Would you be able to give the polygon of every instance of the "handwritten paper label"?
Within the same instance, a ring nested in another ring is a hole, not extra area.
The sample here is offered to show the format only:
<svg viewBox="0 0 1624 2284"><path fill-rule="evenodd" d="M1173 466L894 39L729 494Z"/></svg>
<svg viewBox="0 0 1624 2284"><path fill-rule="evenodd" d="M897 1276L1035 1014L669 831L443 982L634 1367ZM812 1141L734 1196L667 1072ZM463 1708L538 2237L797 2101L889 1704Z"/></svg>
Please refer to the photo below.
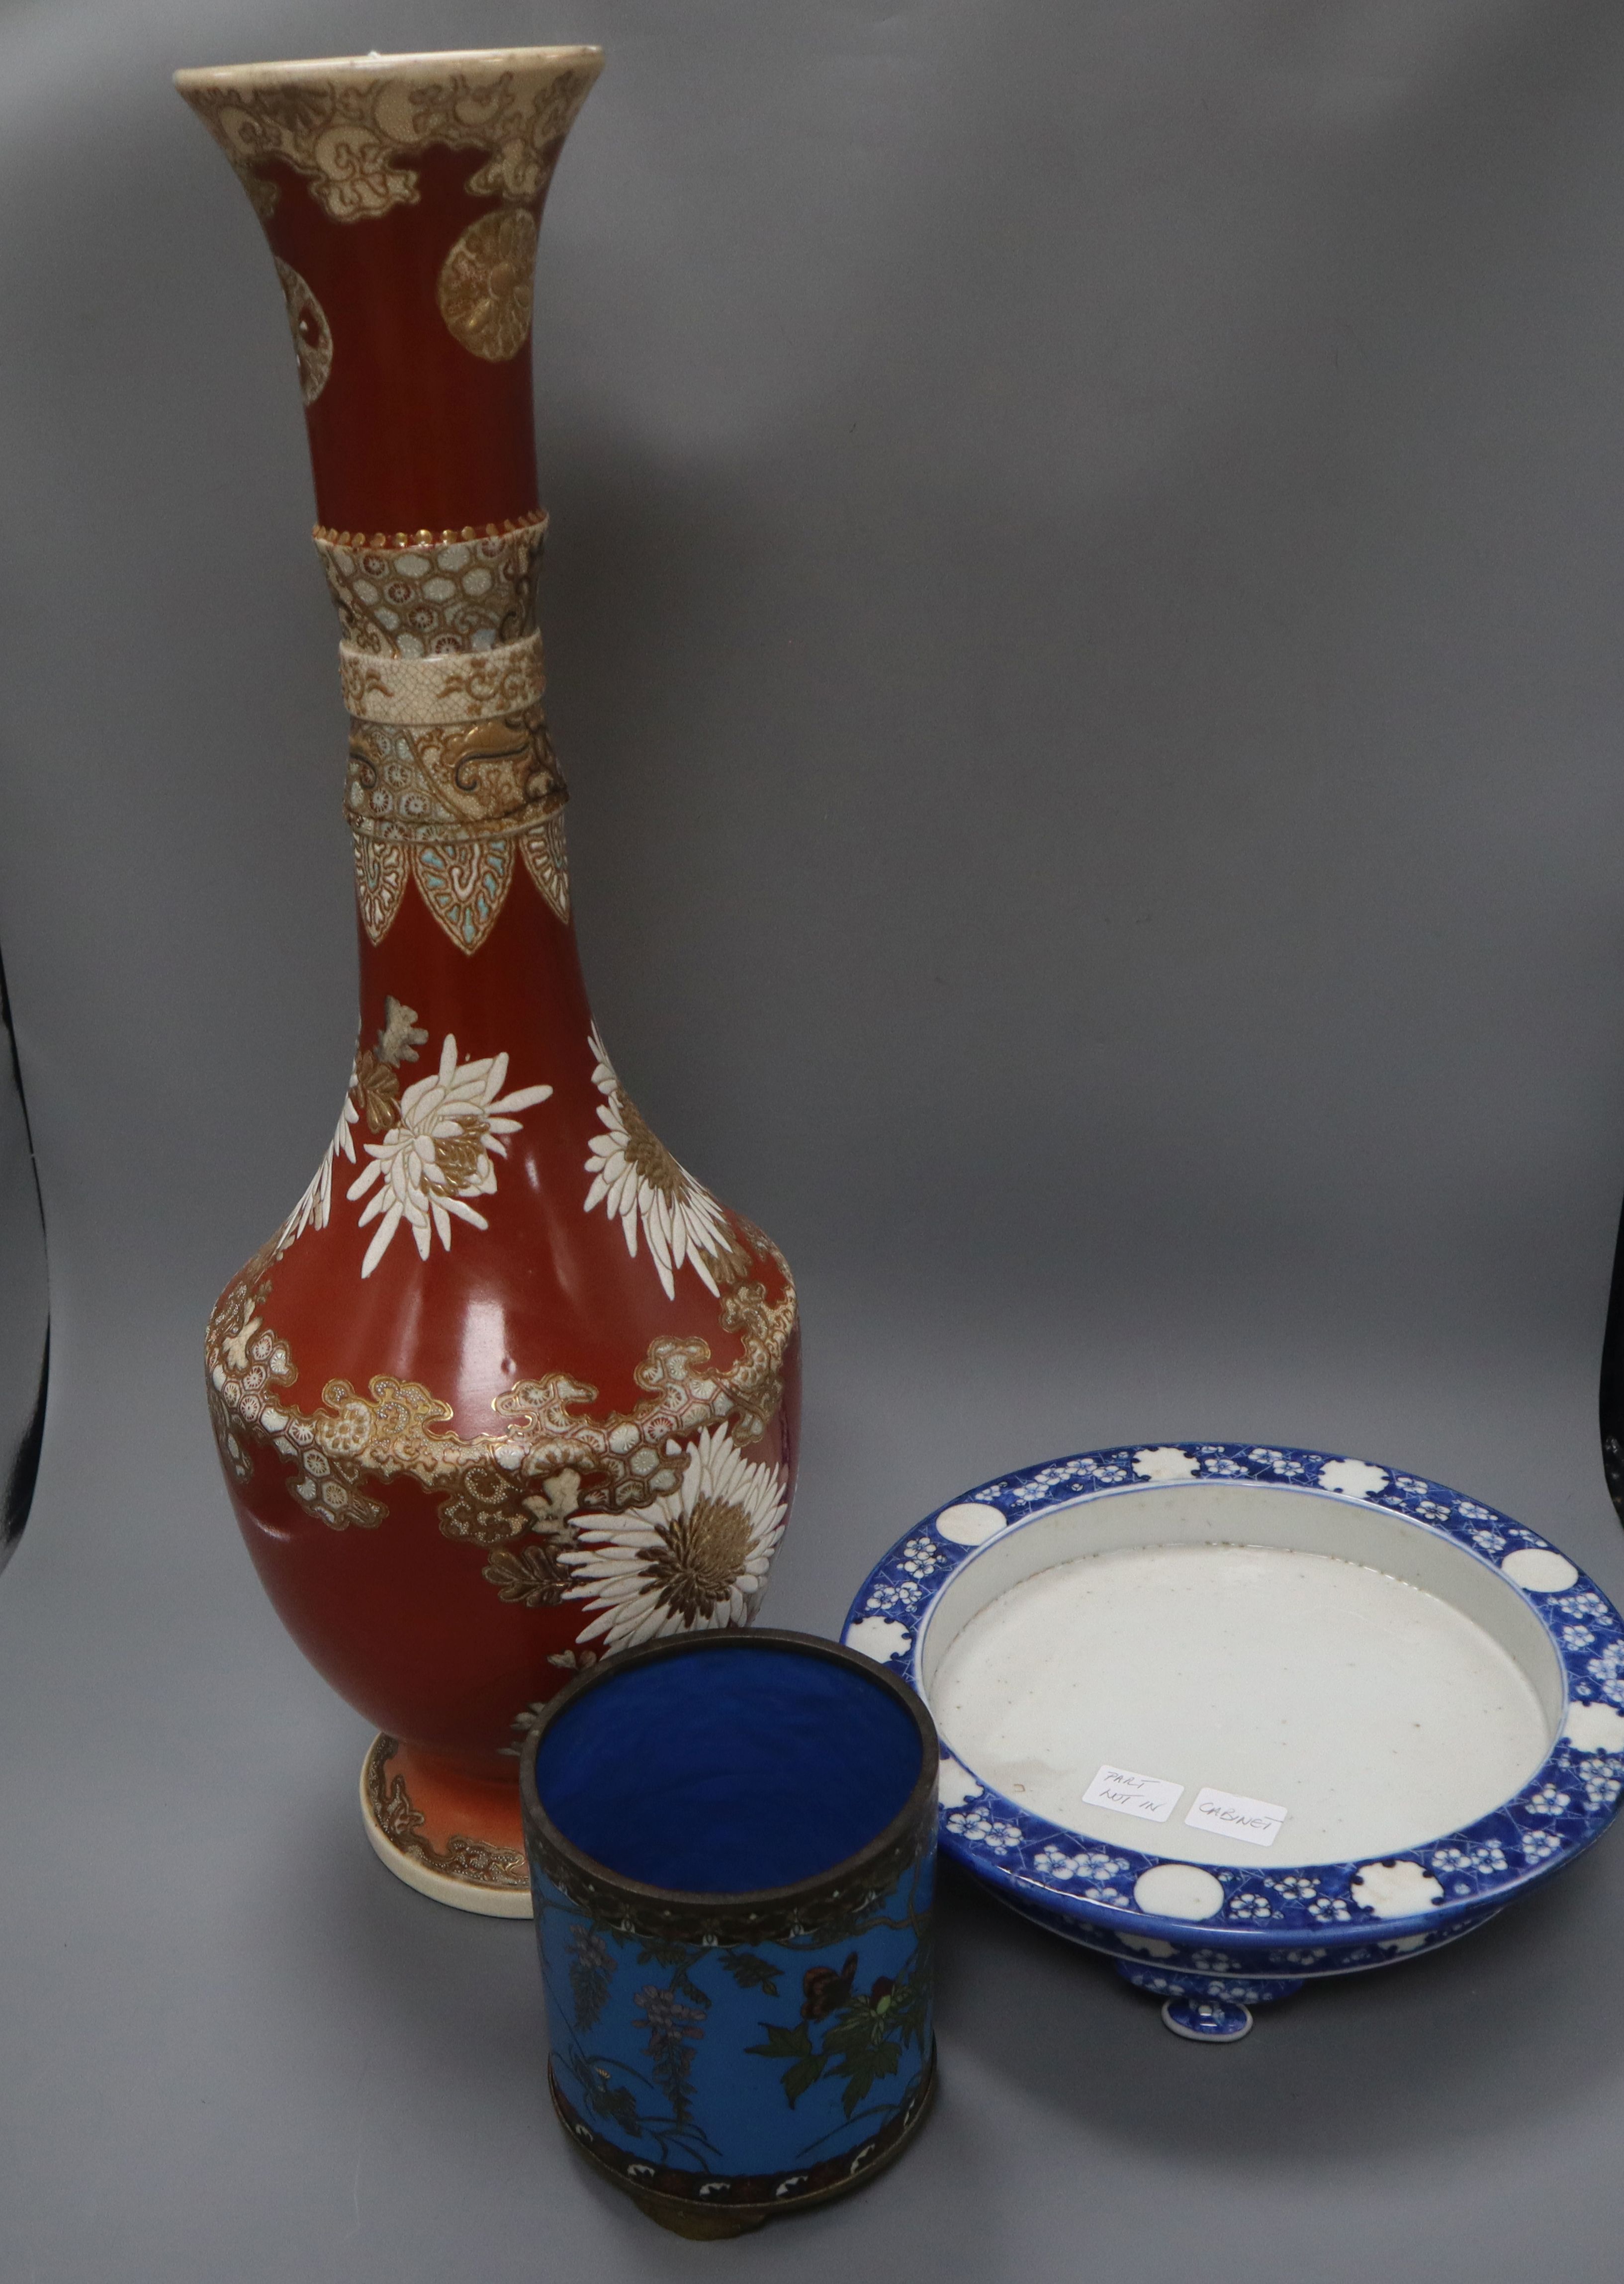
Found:
<svg viewBox="0 0 1624 2284"><path fill-rule="evenodd" d="M1289 1811L1284 1807L1208 1787L1201 1789L1183 1820L1186 1826L1204 1829L1261 1847L1269 1847L1277 1837Z"/></svg>
<svg viewBox="0 0 1624 2284"><path fill-rule="evenodd" d="M1151 1777L1111 1764L1101 1765L1083 1795L1085 1803L1109 1808L1150 1821L1161 1822L1167 1819L1185 1788L1181 1783Z"/></svg>

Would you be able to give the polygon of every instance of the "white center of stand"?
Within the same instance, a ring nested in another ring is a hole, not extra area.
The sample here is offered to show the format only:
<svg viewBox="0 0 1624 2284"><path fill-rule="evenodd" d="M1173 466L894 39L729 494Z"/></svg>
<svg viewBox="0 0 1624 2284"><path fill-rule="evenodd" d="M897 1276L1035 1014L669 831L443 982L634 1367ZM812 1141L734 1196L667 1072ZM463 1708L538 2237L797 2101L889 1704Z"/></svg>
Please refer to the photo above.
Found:
<svg viewBox="0 0 1624 2284"><path fill-rule="evenodd" d="M928 1693L943 1738L968 1770L1037 1815L1094 1839L1202 1862L1258 1869L1388 1855L1468 1824L1517 1793L1550 1750L1551 1729L1532 1683L1510 1654L1475 1620L1436 1594L1339 1556L1263 1545L1194 1544L1113 1548L1058 1562L1011 1586L972 1616L942 1653ZM1137 1778L1137 1806L1110 1806L1106 1770ZM1146 1772L1158 1814L1147 1830Z"/></svg>

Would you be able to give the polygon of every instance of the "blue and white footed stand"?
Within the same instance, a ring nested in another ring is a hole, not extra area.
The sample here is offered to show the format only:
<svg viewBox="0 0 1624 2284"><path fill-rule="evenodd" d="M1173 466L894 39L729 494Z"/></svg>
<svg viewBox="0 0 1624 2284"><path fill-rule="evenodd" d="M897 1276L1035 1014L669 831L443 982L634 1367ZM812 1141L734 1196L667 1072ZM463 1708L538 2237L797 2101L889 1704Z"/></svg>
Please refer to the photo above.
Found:
<svg viewBox="0 0 1624 2284"><path fill-rule="evenodd" d="M1392 1966L1457 1939L1574 1858L1612 1819L1624 1783L1624 1623L1566 1556L1510 1517L1413 1474L1330 1453L1194 1442L1094 1451L1035 1467L967 1491L907 1534L873 1570L851 1607L843 1639L909 1678L933 1711L942 1742L940 1844L1003 1902L1039 1925L1111 1958L1126 1981L1160 2000L1167 2027L1194 2043L1230 2043L1249 2031L1253 2010L1317 1978Z"/></svg>

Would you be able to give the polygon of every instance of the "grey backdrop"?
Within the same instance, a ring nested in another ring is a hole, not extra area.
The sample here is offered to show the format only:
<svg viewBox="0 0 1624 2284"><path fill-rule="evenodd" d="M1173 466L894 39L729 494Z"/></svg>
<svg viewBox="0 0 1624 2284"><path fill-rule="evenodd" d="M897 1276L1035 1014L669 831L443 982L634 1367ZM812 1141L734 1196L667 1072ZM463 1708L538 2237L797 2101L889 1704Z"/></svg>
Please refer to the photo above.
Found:
<svg viewBox="0 0 1624 2284"><path fill-rule="evenodd" d="M1453 1481L1550 1532L1618 1593L1624 1561L1596 1453L1592 1391L1624 1154L1620 619L1624 609L1624 20L1615 0L402 0L378 5L18 0L0 12L1 917L52 1227L60 1360L36 1516L0 1592L0 2274L25 2284L411 2280L1087 2276L1612 2280L1624 2207L1624 1841L1450 1956L1302 1997L1230 2053L1183 2047L1110 1973L956 1889L943 1902L942 2105L913 2155L860 2200L730 2248L668 2239L580 2171L550 2122L529 1932L444 1912L391 1881L365 1850L353 1795L365 1733L284 1639L231 1529L200 1402L199 1327L214 1292L297 1194L330 1131L351 1047L353 945L332 617L314 561L300 408L271 267L242 192L166 82L177 64L382 47L597 38L610 59L561 167L543 235L536 344L544 496L555 520L543 611L589 982L620 1068L683 1158L780 1239L802 1283L809 1395L804 1483L768 1607L777 1622L833 1631L869 1560L928 1506L1008 1466L1103 1441L1198 1434L1321 1443Z"/></svg>

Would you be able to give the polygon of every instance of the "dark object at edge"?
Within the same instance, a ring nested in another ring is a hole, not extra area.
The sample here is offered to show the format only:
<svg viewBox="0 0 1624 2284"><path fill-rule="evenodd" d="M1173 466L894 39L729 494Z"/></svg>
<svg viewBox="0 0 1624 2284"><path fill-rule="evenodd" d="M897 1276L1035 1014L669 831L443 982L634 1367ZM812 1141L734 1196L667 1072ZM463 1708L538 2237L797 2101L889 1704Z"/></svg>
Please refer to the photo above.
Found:
<svg viewBox="0 0 1624 2284"><path fill-rule="evenodd" d="M10 1559L22 1533L31 1508L41 1456L49 1386L51 1330L47 1297L38 1374L32 1407L18 1437L6 1471L0 1514L0 1568ZM43 1204L4 967L0 958L0 1019L33 1190L43 1263L45 1240Z"/></svg>

